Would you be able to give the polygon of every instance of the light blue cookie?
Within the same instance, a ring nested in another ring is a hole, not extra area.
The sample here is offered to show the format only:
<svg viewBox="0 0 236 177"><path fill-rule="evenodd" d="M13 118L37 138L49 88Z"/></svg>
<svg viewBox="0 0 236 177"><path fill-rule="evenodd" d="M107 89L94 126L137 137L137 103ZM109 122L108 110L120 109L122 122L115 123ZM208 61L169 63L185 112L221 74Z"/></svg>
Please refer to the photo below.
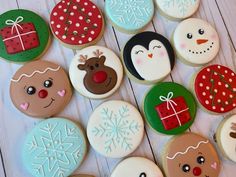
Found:
<svg viewBox="0 0 236 177"><path fill-rule="evenodd" d="M23 149L23 162L28 171L35 177L67 177L77 169L82 162L86 154L86 141L83 133L81 129L74 123L66 119L58 118L53 118L41 122L30 132L26 139Z"/></svg>
<svg viewBox="0 0 236 177"><path fill-rule="evenodd" d="M105 3L105 10L106 14L113 24L120 29L129 32L136 32L140 30L144 27L151 21L154 14L154 5L153 0L106 0Z"/></svg>

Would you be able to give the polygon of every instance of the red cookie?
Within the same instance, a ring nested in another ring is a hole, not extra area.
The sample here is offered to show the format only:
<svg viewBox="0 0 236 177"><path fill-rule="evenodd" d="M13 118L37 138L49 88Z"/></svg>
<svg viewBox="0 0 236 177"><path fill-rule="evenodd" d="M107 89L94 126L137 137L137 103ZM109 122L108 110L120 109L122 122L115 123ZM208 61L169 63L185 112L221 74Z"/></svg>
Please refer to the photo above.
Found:
<svg viewBox="0 0 236 177"><path fill-rule="evenodd" d="M219 114L222 113L226 113L232 110L236 107L236 74L230 69L224 66L218 65L212 65L202 69L197 75L195 79L194 88L195 93L198 100L203 107L210 112Z"/></svg>
<svg viewBox="0 0 236 177"><path fill-rule="evenodd" d="M50 22L52 31L55 37L58 39L67 47L76 49L85 47L95 43L102 37L104 26L104 22L102 14L98 7L89 0L63 0L57 4L54 8L51 13Z"/></svg>

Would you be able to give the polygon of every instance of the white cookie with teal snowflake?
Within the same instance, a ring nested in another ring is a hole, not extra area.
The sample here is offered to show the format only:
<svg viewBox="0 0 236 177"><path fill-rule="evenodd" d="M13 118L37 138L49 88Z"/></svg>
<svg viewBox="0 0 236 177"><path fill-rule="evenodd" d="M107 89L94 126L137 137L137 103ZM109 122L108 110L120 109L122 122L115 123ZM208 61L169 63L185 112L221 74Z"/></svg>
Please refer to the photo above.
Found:
<svg viewBox="0 0 236 177"><path fill-rule="evenodd" d="M200 0L156 0L156 3L159 9L162 13L168 17L172 18L173 19L184 19L189 17L193 15L198 9L200 4Z"/></svg>
<svg viewBox="0 0 236 177"><path fill-rule="evenodd" d="M23 163L27 170L32 176L37 177L65 177L71 175L79 166L82 162L86 154L86 149L87 149L85 137L80 127L71 121L66 119L58 118L51 118L40 123L29 133L25 141L23 148L22 159L23 157Z"/></svg>
<svg viewBox="0 0 236 177"><path fill-rule="evenodd" d="M123 101L109 101L102 104L95 109L90 118L88 123L87 130L87 134L89 141L91 145L96 151L104 156L112 158L119 158L124 157L128 155L134 151L140 144L143 138L144 132L144 123L142 117L139 112L135 107L128 103Z"/></svg>

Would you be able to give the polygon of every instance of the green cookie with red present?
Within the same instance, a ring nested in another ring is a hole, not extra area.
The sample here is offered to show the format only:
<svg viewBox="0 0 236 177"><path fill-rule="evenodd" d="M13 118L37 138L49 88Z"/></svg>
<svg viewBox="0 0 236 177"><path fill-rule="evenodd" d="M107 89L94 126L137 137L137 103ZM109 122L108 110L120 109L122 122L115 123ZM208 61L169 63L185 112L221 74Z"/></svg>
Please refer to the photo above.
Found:
<svg viewBox="0 0 236 177"><path fill-rule="evenodd" d="M16 62L26 62L40 58L45 52L49 45L50 39L50 33L49 28L46 22L38 15L33 12L26 10L21 9L17 10L11 10L6 12L0 16L0 57L9 61Z"/></svg>
<svg viewBox="0 0 236 177"><path fill-rule="evenodd" d="M197 107L196 101L190 91L189 91L183 86L176 83L168 82L164 82L156 85L150 89L146 96L144 100L144 106L143 104L144 113L147 123L157 132L169 135L174 135L179 134L184 132L191 126L194 121L196 115Z"/></svg>

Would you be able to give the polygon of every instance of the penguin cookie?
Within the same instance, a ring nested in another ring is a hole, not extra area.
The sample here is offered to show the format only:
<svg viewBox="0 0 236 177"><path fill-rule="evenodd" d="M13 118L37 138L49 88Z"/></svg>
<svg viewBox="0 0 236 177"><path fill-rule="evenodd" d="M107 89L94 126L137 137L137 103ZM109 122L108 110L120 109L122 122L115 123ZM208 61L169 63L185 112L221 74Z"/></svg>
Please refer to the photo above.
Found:
<svg viewBox="0 0 236 177"><path fill-rule="evenodd" d="M123 68L119 58L118 58L114 52L107 48L99 46L92 46L83 49L79 51L72 61L70 67L69 72L71 81L75 89L81 94L86 97L96 99L101 99L109 96L113 94L119 87L121 83L123 76Z"/></svg>
<svg viewBox="0 0 236 177"><path fill-rule="evenodd" d="M150 84L158 82L162 80L169 75L174 66L175 62L175 56L174 51L169 41L163 36L157 33L153 32L143 32L136 35L129 40L124 47L122 56L124 65L128 75L130 78L138 82L146 84Z"/></svg>
<svg viewBox="0 0 236 177"><path fill-rule="evenodd" d="M27 64L20 68L15 74L11 80L10 89L10 93L11 99L16 108L29 116L44 118L46 117L50 117L62 111L69 102L72 95L72 91L69 79L66 73L62 67L56 64L46 61L35 61Z"/></svg>
<svg viewBox="0 0 236 177"><path fill-rule="evenodd" d="M195 18L190 18L188 19L183 21L179 24L174 32L172 40L177 54L178 56L183 62L192 66L200 66L206 64L210 62L215 58L219 51L220 47L220 42L218 34L214 28L207 22L203 20Z"/></svg>

